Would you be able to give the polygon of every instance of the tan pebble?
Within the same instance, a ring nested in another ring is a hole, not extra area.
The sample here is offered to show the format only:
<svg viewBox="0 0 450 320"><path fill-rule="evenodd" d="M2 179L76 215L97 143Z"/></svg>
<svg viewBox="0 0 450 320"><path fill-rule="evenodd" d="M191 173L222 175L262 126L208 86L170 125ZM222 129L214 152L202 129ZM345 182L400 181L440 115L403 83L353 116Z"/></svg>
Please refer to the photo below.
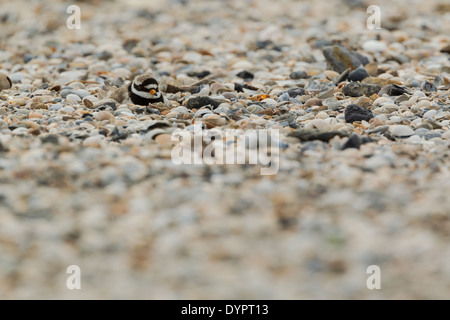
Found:
<svg viewBox="0 0 450 320"><path fill-rule="evenodd" d="M120 120L116 120L114 124L116 126L123 126L127 125L127 122L123 120L118 119Z"/></svg>
<svg viewBox="0 0 450 320"><path fill-rule="evenodd" d="M28 97L23 97L25 98L18 98L16 99L12 98L14 99L10 102L12 103L19 106L23 106L27 104L26 103L30 100Z"/></svg>
<svg viewBox="0 0 450 320"><path fill-rule="evenodd" d="M159 144L162 145L170 145L175 143L177 141L173 141L171 140L172 136L169 134L160 134L156 136L154 140Z"/></svg>
<svg viewBox="0 0 450 320"><path fill-rule="evenodd" d="M314 106L311 108L313 112L316 112L328 110L328 107L327 106L319 105L318 106Z"/></svg>
<svg viewBox="0 0 450 320"><path fill-rule="evenodd" d="M11 80L10 81L9 77L2 73L0 73L0 91L3 90L10 89L12 85Z"/></svg>
<svg viewBox="0 0 450 320"><path fill-rule="evenodd" d="M210 124L214 126L222 126L226 124L226 119L222 118L220 115L214 114L208 117L209 118L204 119L204 122Z"/></svg>
<svg viewBox="0 0 450 320"><path fill-rule="evenodd" d="M86 107L90 109L94 108L94 102L90 101L92 100L87 99L83 99L83 103Z"/></svg>
<svg viewBox="0 0 450 320"><path fill-rule="evenodd" d="M28 130L28 134L29 133L36 136L40 134L40 130L37 128L31 128Z"/></svg>
<svg viewBox="0 0 450 320"><path fill-rule="evenodd" d="M442 133L442 138L445 139L446 139L450 140L450 130L447 130L443 135Z"/></svg>
<svg viewBox="0 0 450 320"><path fill-rule="evenodd" d="M378 67L377 63L373 62L366 65L365 64L365 68L369 75L373 77L376 77L378 73Z"/></svg>
<svg viewBox="0 0 450 320"><path fill-rule="evenodd" d="M317 119L326 119L330 116L326 113L327 112L321 111L317 113L316 118Z"/></svg>
<svg viewBox="0 0 450 320"><path fill-rule="evenodd" d="M373 118L369 120L369 122L371 125L371 127L376 127L384 125L383 121L381 119L377 118Z"/></svg>
<svg viewBox="0 0 450 320"><path fill-rule="evenodd" d="M32 112L28 114L28 118L31 119L39 119L43 118L43 115L40 113L36 112Z"/></svg>
<svg viewBox="0 0 450 320"><path fill-rule="evenodd" d="M320 74L321 72L320 70L314 69L313 70L309 70L306 72L308 76L316 76Z"/></svg>
<svg viewBox="0 0 450 320"><path fill-rule="evenodd" d="M323 72L327 78L329 80L333 80L336 76L340 76L338 75L340 74L332 70L327 70L323 71Z"/></svg>
<svg viewBox="0 0 450 320"><path fill-rule="evenodd" d="M34 129L38 129L38 124L36 122L28 120L23 120L25 121L22 121L18 124L22 124L26 126L26 128L31 129L29 128Z"/></svg>
<svg viewBox="0 0 450 320"><path fill-rule="evenodd" d="M310 98L312 99L308 99L305 103L305 107L317 106L321 106L322 104L322 100L317 98Z"/></svg>
<svg viewBox="0 0 450 320"><path fill-rule="evenodd" d="M370 98L363 96L356 101L356 103L357 105L363 108L369 108L372 104L372 100Z"/></svg>
<svg viewBox="0 0 450 320"><path fill-rule="evenodd" d="M111 113L107 111L100 111L95 113L94 114L94 119L98 120L99 121L108 120L110 121L114 119L114 115Z"/></svg>

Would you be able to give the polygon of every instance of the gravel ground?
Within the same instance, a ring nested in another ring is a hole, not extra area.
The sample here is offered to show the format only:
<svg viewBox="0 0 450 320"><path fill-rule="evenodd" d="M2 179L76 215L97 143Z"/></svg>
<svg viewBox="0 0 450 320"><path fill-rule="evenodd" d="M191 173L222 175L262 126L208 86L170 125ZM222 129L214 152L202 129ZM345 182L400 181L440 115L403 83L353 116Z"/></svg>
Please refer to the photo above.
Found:
<svg viewBox="0 0 450 320"><path fill-rule="evenodd" d="M450 291L450 7L447 0L412 1L267 1L180 1L80 1L75 3L81 8L81 30L66 28L68 2L22 1L0 3L0 163L0 298L5 299L337 299L449 299ZM171 159L171 133L178 128L192 129L195 121L216 129L279 129L279 169L276 175L260 175L261 165L175 165ZM136 106L129 101L116 102L106 97L111 88L129 84L137 74L152 73L171 105ZM66 285L68 265L81 267L81 290L69 290ZM366 27L368 5L381 7L381 30L371 30ZM381 267L381 290L369 290L366 285L369 265Z"/></svg>

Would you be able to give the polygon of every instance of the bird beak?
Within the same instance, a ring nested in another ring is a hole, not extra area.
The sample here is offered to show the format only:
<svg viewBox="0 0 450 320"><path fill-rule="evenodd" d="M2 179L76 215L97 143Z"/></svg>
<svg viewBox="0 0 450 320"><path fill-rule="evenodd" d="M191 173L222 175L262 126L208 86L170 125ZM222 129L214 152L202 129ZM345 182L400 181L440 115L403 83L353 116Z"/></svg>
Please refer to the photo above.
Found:
<svg viewBox="0 0 450 320"><path fill-rule="evenodd" d="M152 95L153 95L157 92L153 89L152 89L148 92Z"/></svg>

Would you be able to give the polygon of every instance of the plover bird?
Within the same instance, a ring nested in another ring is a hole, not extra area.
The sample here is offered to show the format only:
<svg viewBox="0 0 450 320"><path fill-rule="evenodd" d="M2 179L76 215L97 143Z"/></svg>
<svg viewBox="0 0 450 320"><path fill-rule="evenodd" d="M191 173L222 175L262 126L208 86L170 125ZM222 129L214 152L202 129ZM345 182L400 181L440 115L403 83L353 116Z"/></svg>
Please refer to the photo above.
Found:
<svg viewBox="0 0 450 320"><path fill-rule="evenodd" d="M148 106L150 104L161 102L167 105L170 105L169 101L165 98L159 90L158 82L154 79L152 75L148 74L143 74L138 76L129 84L121 87L112 92L109 97L121 103L128 98L136 105Z"/></svg>

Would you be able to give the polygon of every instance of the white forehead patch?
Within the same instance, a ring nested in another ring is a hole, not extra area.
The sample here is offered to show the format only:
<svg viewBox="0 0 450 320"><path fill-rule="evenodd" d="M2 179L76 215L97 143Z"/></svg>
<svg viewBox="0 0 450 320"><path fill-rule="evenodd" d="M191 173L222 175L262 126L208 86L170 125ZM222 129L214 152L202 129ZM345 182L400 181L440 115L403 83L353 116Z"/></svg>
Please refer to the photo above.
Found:
<svg viewBox="0 0 450 320"><path fill-rule="evenodd" d="M152 88L157 89L158 87L158 85L156 84L149 84L144 87L146 88L150 88L148 89Z"/></svg>

